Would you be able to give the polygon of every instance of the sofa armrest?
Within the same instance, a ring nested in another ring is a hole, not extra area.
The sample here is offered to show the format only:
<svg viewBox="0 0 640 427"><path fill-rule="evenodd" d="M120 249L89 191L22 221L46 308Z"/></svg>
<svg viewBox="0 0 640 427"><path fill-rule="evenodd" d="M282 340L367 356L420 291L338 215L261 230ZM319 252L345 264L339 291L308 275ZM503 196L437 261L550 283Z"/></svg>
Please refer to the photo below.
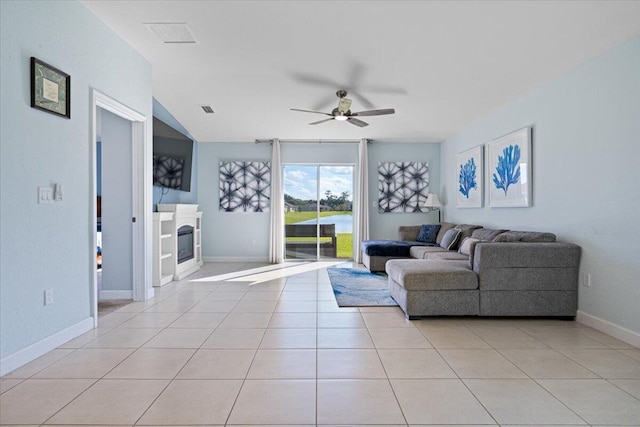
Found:
<svg viewBox="0 0 640 427"><path fill-rule="evenodd" d="M555 242L551 243L528 243L524 242L502 243L479 242L474 249L473 271L478 274L482 273L483 269L506 268L578 268L580 262L581 248L576 244Z"/></svg>

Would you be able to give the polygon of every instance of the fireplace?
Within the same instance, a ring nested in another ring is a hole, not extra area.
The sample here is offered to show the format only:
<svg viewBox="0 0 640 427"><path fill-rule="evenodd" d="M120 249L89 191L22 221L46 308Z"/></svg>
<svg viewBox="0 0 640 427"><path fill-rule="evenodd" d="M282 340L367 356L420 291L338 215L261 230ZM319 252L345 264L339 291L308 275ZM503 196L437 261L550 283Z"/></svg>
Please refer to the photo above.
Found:
<svg viewBox="0 0 640 427"><path fill-rule="evenodd" d="M185 204L157 204L158 212L153 212L153 240L154 244L153 253L153 286L162 286L172 281L181 280L199 270L203 264L202 256L201 241L202 212L197 211L197 205Z"/></svg>
<svg viewBox="0 0 640 427"><path fill-rule="evenodd" d="M177 250L177 263L179 264L194 258L194 242L193 238L194 232L194 227L188 225L184 225L178 229Z"/></svg>

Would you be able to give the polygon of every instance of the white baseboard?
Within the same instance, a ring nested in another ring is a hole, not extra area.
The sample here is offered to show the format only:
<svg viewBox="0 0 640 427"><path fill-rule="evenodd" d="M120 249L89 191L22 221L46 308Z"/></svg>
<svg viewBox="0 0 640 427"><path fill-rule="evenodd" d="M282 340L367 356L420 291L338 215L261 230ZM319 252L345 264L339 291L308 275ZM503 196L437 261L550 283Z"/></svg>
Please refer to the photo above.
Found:
<svg viewBox="0 0 640 427"><path fill-rule="evenodd" d="M576 317L576 321L610 335L635 347L640 348L640 333L633 331L607 321L586 313L582 311L578 311Z"/></svg>
<svg viewBox="0 0 640 427"><path fill-rule="evenodd" d="M0 376L3 376L12 371L34 360L48 352L94 328L94 318L90 317L29 346L10 355L0 359Z"/></svg>
<svg viewBox="0 0 640 427"><path fill-rule="evenodd" d="M100 290L98 293L98 300L121 300L119 299L126 300L133 300L133 290Z"/></svg>
<svg viewBox="0 0 640 427"><path fill-rule="evenodd" d="M269 258L265 257L219 257L203 257L203 262L238 262L267 263Z"/></svg>

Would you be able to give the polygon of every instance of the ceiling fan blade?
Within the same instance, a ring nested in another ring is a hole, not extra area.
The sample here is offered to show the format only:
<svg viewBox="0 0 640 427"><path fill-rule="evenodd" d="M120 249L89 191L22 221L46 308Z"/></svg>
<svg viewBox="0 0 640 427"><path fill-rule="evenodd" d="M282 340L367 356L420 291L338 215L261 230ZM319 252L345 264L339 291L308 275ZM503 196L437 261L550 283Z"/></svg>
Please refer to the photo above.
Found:
<svg viewBox="0 0 640 427"><path fill-rule="evenodd" d="M300 83L319 86L332 87L337 87L341 85L334 81L330 79L320 76L310 75L312 74L293 72L291 75L295 81Z"/></svg>
<svg viewBox="0 0 640 427"><path fill-rule="evenodd" d="M290 108L291 111L305 112L310 113L320 114L330 116L332 116L333 115L325 112L321 112L317 111L300 109Z"/></svg>
<svg viewBox="0 0 640 427"><path fill-rule="evenodd" d="M310 123L308 124L311 125L315 125L329 121L334 120L333 116L332 118L326 119L325 119L318 121Z"/></svg>
<svg viewBox="0 0 640 427"><path fill-rule="evenodd" d="M371 116L384 115L393 114L395 113L395 109L391 108L392 109L385 109L371 110L352 113L350 114L351 118L353 116Z"/></svg>
<svg viewBox="0 0 640 427"><path fill-rule="evenodd" d="M324 98L318 102L311 107L315 110L332 109L335 104L335 95L331 96L328 96Z"/></svg>
<svg viewBox="0 0 640 427"><path fill-rule="evenodd" d="M355 118L349 117L349 118L347 121L352 124L357 126L362 127L368 126L368 123L365 122Z"/></svg>
<svg viewBox="0 0 640 427"><path fill-rule="evenodd" d="M359 102L367 108L374 108L374 104L368 99L361 95L354 89L352 89L351 95L354 97L359 99Z"/></svg>

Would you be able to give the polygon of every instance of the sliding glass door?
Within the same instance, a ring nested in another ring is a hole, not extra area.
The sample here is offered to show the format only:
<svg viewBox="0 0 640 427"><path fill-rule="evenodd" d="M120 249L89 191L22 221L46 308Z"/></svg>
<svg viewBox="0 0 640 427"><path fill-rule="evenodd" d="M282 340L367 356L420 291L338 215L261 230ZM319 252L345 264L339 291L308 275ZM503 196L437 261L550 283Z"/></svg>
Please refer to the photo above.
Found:
<svg viewBox="0 0 640 427"><path fill-rule="evenodd" d="M354 165L285 164L283 168L284 186L285 248L285 259L304 259L309 260L342 258L343 259L353 259L352 237L353 233L353 191Z"/></svg>

